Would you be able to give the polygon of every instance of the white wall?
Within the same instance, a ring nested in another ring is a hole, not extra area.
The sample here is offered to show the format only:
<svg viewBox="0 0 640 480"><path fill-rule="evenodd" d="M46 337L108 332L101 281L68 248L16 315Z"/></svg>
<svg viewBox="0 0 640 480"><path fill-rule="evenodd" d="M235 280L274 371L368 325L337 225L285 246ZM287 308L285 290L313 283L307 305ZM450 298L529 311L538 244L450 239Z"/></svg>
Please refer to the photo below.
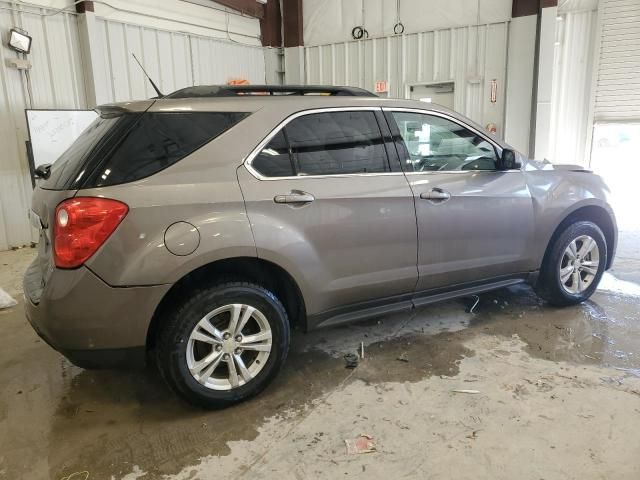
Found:
<svg viewBox="0 0 640 480"><path fill-rule="evenodd" d="M479 27L471 26L359 41L344 42L319 46L305 47L305 79L307 84L324 84L347 85L373 90L377 80L389 81L389 97L404 98L409 84L455 81L454 108L482 125L496 123L499 136L503 136L506 74L508 23L498 23ZM497 101L491 104L490 97L491 82L494 78L498 82Z"/></svg>
<svg viewBox="0 0 640 480"><path fill-rule="evenodd" d="M561 0L557 8L544 8L541 21L539 66L537 88L535 139L535 158L548 160L558 163L587 164L589 153L587 148L594 54L597 33L596 29L598 0ZM529 155L531 112L531 105L534 86L534 61L537 15L513 18L510 25L506 125L506 141L522 152Z"/></svg>
<svg viewBox="0 0 640 480"><path fill-rule="evenodd" d="M20 11L7 10L11 5L0 0L0 31L2 38L0 49L0 226L0 251L15 246L27 245L38 238L33 235L27 219L27 209L30 202L31 186L25 143L28 138L24 108L39 108L54 109L67 108L78 109L85 108L85 92L79 55L76 19L74 15L41 16L42 9L20 7ZM8 66L6 61L19 55L6 47L5 42L6 31L15 26L28 30L35 40L28 60L34 65L30 72L33 94L33 105L29 100L24 73Z"/></svg>
<svg viewBox="0 0 640 480"><path fill-rule="evenodd" d="M405 27L405 33L413 33L452 28L463 27L468 25L498 23L507 21L511 18L512 0L401 0L400 18ZM362 0L303 0L304 43L308 46L319 45L352 40L351 33L353 27L362 25ZM364 14L364 25L371 37L379 37L393 35L393 28L396 22L396 0L363 0L365 9ZM478 19L478 4L480 7Z"/></svg>
<svg viewBox="0 0 640 480"><path fill-rule="evenodd" d="M181 0L110 0L103 2L99 0L94 0L96 16L104 19L113 20L154 28L220 38L226 38L227 20L231 39L239 42L260 45L259 36L260 32L259 21L251 17L225 13L216 9L224 10L224 6L211 2L212 8L207 7ZM68 7L69 11L75 12L74 0L30 0L26 1L16 0L15 3L30 4L57 9Z"/></svg>
<svg viewBox="0 0 640 480"><path fill-rule="evenodd" d="M155 96L129 53L135 52L165 92L193 84L224 83L232 78L243 78L255 83L265 83L265 51L258 45L259 24L257 19L228 15L231 41L226 33L212 30L219 27L226 28L226 13L176 0L154 2L150 0L108 0L114 6L140 12L136 15L114 10L96 1L95 40L92 44L96 100L100 103ZM72 0L37 0L41 6L32 7L18 1L11 2L0 0L0 33L3 41L0 47L0 240L0 250L26 245L37 239L29 225L26 214L30 204L31 186L25 143L28 137L24 108L83 109L90 107L89 97L93 94L85 76L87 60L82 58L80 23L73 7L61 12L54 10L72 5ZM32 51L28 58L33 66L30 71L34 103L29 102L24 74L7 66L6 60L18 55L5 46L4 37L12 26L22 27L34 37ZM273 51L268 51L270 68L277 66ZM114 19L122 18L142 24L124 23ZM268 78L274 82L279 76L271 71ZM163 15L171 21L154 18ZM190 21L206 27L193 26ZM239 37L238 33L254 37Z"/></svg>
<svg viewBox="0 0 640 480"><path fill-rule="evenodd" d="M510 24L508 58L507 102L505 123L506 127L505 140L516 149L527 155L529 148L532 98L533 86L535 44L537 17L536 15L513 18Z"/></svg>
<svg viewBox="0 0 640 480"><path fill-rule="evenodd" d="M188 86L202 84L223 84L233 79L245 79L254 84L265 84L265 55L262 47L240 45L226 40L168 31L99 18L96 23L98 36L94 52L99 59L96 80L97 104L152 97L156 94L131 55L135 53L164 94Z"/></svg>
<svg viewBox="0 0 640 480"><path fill-rule="evenodd" d="M540 30L540 40L537 87L536 109L535 150L532 156L537 159L543 159L548 158L549 152L549 140L551 120L551 104L553 85L557 7L549 7L542 10Z"/></svg>
<svg viewBox="0 0 640 480"><path fill-rule="evenodd" d="M554 163L566 163L588 165L589 149L587 142L588 133L590 129L589 114L592 86L593 68L597 31L597 12L593 10L581 10L576 12L559 12L557 24L551 105L551 120L549 128L549 142L547 158Z"/></svg>

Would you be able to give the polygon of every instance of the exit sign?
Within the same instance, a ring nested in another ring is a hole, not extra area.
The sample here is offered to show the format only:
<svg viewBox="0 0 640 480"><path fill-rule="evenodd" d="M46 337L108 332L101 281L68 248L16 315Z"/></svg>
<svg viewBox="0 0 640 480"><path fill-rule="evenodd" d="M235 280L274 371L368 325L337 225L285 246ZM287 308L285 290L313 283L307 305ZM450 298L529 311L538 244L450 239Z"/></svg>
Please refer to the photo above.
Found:
<svg viewBox="0 0 640 480"><path fill-rule="evenodd" d="M385 79L380 81L376 81L375 84L375 93L384 93L388 92L388 83Z"/></svg>

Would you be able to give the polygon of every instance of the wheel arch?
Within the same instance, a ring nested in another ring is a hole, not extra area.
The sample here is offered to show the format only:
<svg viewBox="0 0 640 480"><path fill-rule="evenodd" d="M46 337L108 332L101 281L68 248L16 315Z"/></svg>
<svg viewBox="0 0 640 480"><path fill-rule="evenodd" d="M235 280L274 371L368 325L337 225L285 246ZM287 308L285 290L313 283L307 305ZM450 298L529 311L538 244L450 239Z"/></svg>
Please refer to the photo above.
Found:
<svg viewBox="0 0 640 480"><path fill-rule="evenodd" d="M548 241L542 261L541 265L544 265L550 251L550 247L561 234L572 224L581 221L589 221L595 223L602 231L604 235L607 248L607 260L606 269L610 268L613 262L616 247L617 235L615 222L610 213L604 207L597 205L587 205L578 208L568 213L555 229Z"/></svg>
<svg viewBox="0 0 640 480"><path fill-rule="evenodd" d="M234 280L245 281L256 283L270 290L282 301L288 316L292 328L299 328L306 329L306 309L303 295L295 279L284 269L275 263L255 257L235 257L215 261L199 267L180 278L163 297L156 309L147 330L147 348L154 348L156 340L156 334L161 326L163 314L196 285L201 285L205 283L216 283Z"/></svg>

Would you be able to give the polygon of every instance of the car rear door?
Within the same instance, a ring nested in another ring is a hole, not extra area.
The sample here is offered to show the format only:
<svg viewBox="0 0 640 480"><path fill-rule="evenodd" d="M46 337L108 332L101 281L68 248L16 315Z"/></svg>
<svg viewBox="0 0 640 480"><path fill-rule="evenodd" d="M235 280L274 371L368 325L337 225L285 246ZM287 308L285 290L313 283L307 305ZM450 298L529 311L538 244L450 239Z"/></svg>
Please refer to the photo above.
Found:
<svg viewBox="0 0 640 480"><path fill-rule="evenodd" d="M339 314L342 306L363 307L385 298L401 299L404 294L408 304L417 280L416 258L417 245L414 200L407 180L401 170L380 108L359 107L355 108L334 108L301 112L290 117L260 144L237 171L255 239L258 256L280 265L293 275L302 290L312 325ZM393 152L392 162L387 152Z"/></svg>
<svg viewBox="0 0 640 480"><path fill-rule="evenodd" d="M419 242L418 249L418 292L444 288L526 272L530 266L531 243L533 238L534 216L532 199L521 170L502 171L498 167L499 146L472 127L442 113L403 109L389 109L385 114L395 137L401 160L415 198Z"/></svg>

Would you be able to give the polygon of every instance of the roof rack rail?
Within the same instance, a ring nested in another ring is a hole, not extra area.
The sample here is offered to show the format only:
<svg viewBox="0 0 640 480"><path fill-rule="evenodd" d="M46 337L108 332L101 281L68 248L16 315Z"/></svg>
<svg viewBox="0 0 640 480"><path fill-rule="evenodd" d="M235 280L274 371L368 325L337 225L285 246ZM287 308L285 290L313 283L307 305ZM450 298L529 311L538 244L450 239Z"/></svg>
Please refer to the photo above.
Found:
<svg viewBox="0 0 640 480"><path fill-rule="evenodd" d="M175 99L184 98L223 97L266 95L270 96L305 95L351 96L376 96L375 94L364 89L355 87L337 86L307 85L213 85L209 86L199 86L187 87L176 91L163 97Z"/></svg>

